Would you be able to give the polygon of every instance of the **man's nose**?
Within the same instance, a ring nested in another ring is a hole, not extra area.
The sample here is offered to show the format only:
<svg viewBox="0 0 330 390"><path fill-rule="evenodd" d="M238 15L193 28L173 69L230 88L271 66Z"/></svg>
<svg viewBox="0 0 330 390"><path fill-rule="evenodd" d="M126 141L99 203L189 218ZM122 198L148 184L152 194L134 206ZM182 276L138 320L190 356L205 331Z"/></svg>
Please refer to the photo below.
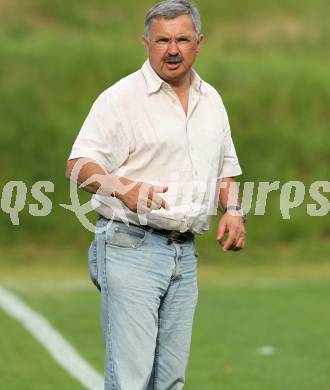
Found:
<svg viewBox="0 0 330 390"><path fill-rule="evenodd" d="M172 39L169 44L168 49L168 53L171 55L177 55L179 52L177 41Z"/></svg>

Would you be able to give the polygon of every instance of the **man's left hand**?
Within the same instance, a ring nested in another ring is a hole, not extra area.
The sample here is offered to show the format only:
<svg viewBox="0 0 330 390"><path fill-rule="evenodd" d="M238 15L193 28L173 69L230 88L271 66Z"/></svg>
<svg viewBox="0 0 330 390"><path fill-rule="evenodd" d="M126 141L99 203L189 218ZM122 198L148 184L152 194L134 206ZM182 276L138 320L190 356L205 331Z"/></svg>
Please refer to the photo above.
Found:
<svg viewBox="0 0 330 390"><path fill-rule="evenodd" d="M216 238L219 243L223 248L224 251L231 250L237 251L243 249L245 245L246 234L246 230L244 224L242 216L238 215L233 215L226 212L222 217L219 223ZM226 239L224 237L226 232L228 235Z"/></svg>

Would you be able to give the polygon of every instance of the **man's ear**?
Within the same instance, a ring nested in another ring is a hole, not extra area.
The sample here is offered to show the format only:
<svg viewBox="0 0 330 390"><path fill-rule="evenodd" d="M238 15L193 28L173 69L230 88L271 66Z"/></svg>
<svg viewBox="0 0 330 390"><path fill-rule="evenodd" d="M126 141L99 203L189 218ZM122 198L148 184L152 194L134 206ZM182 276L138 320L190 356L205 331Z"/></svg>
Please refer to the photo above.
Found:
<svg viewBox="0 0 330 390"><path fill-rule="evenodd" d="M142 37L141 37L143 45L148 52L149 49L149 42L145 36L143 34Z"/></svg>
<svg viewBox="0 0 330 390"><path fill-rule="evenodd" d="M199 53L201 45L204 39L204 35L201 34L198 38L197 44L197 48L196 52Z"/></svg>

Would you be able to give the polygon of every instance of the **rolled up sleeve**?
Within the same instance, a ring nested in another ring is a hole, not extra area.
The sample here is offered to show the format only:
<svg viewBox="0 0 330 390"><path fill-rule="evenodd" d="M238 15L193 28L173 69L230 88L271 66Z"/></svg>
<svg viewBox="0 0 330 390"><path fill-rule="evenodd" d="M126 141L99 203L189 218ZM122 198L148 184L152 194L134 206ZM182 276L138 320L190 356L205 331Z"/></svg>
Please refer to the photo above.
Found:
<svg viewBox="0 0 330 390"><path fill-rule="evenodd" d="M123 122L123 116L120 104L106 91L97 98L81 128L73 145L69 156L69 160L81 157L85 157L93 159L102 166L109 172L111 172L121 166L127 158L129 153L129 138Z"/></svg>
<svg viewBox="0 0 330 390"><path fill-rule="evenodd" d="M220 178L237 176L242 174L242 172L236 152L234 144L232 139L231 130L227 113L224 110L224 144L222 165L220 168Z"/></svg>

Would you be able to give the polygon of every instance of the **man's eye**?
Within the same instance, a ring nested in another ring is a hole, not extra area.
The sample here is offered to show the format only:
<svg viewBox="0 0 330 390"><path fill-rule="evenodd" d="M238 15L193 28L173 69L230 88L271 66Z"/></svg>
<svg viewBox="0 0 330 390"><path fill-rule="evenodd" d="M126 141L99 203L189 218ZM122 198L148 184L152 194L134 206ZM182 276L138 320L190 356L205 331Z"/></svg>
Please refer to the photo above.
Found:
<svg viewBox="0 0 330 390"><path fill-rule="evenodd" d="M187 38L181 37L183 38L178 38L178 40L177 41L181 43L186 43L191 41Z"/></svg>
<svg viewBox="0 0 330 390"><path fill-rule="evenodd" d="M166 38L160 38L159 40L158 38L156 42L159 43L167 43L170 41Z"/></svg>

